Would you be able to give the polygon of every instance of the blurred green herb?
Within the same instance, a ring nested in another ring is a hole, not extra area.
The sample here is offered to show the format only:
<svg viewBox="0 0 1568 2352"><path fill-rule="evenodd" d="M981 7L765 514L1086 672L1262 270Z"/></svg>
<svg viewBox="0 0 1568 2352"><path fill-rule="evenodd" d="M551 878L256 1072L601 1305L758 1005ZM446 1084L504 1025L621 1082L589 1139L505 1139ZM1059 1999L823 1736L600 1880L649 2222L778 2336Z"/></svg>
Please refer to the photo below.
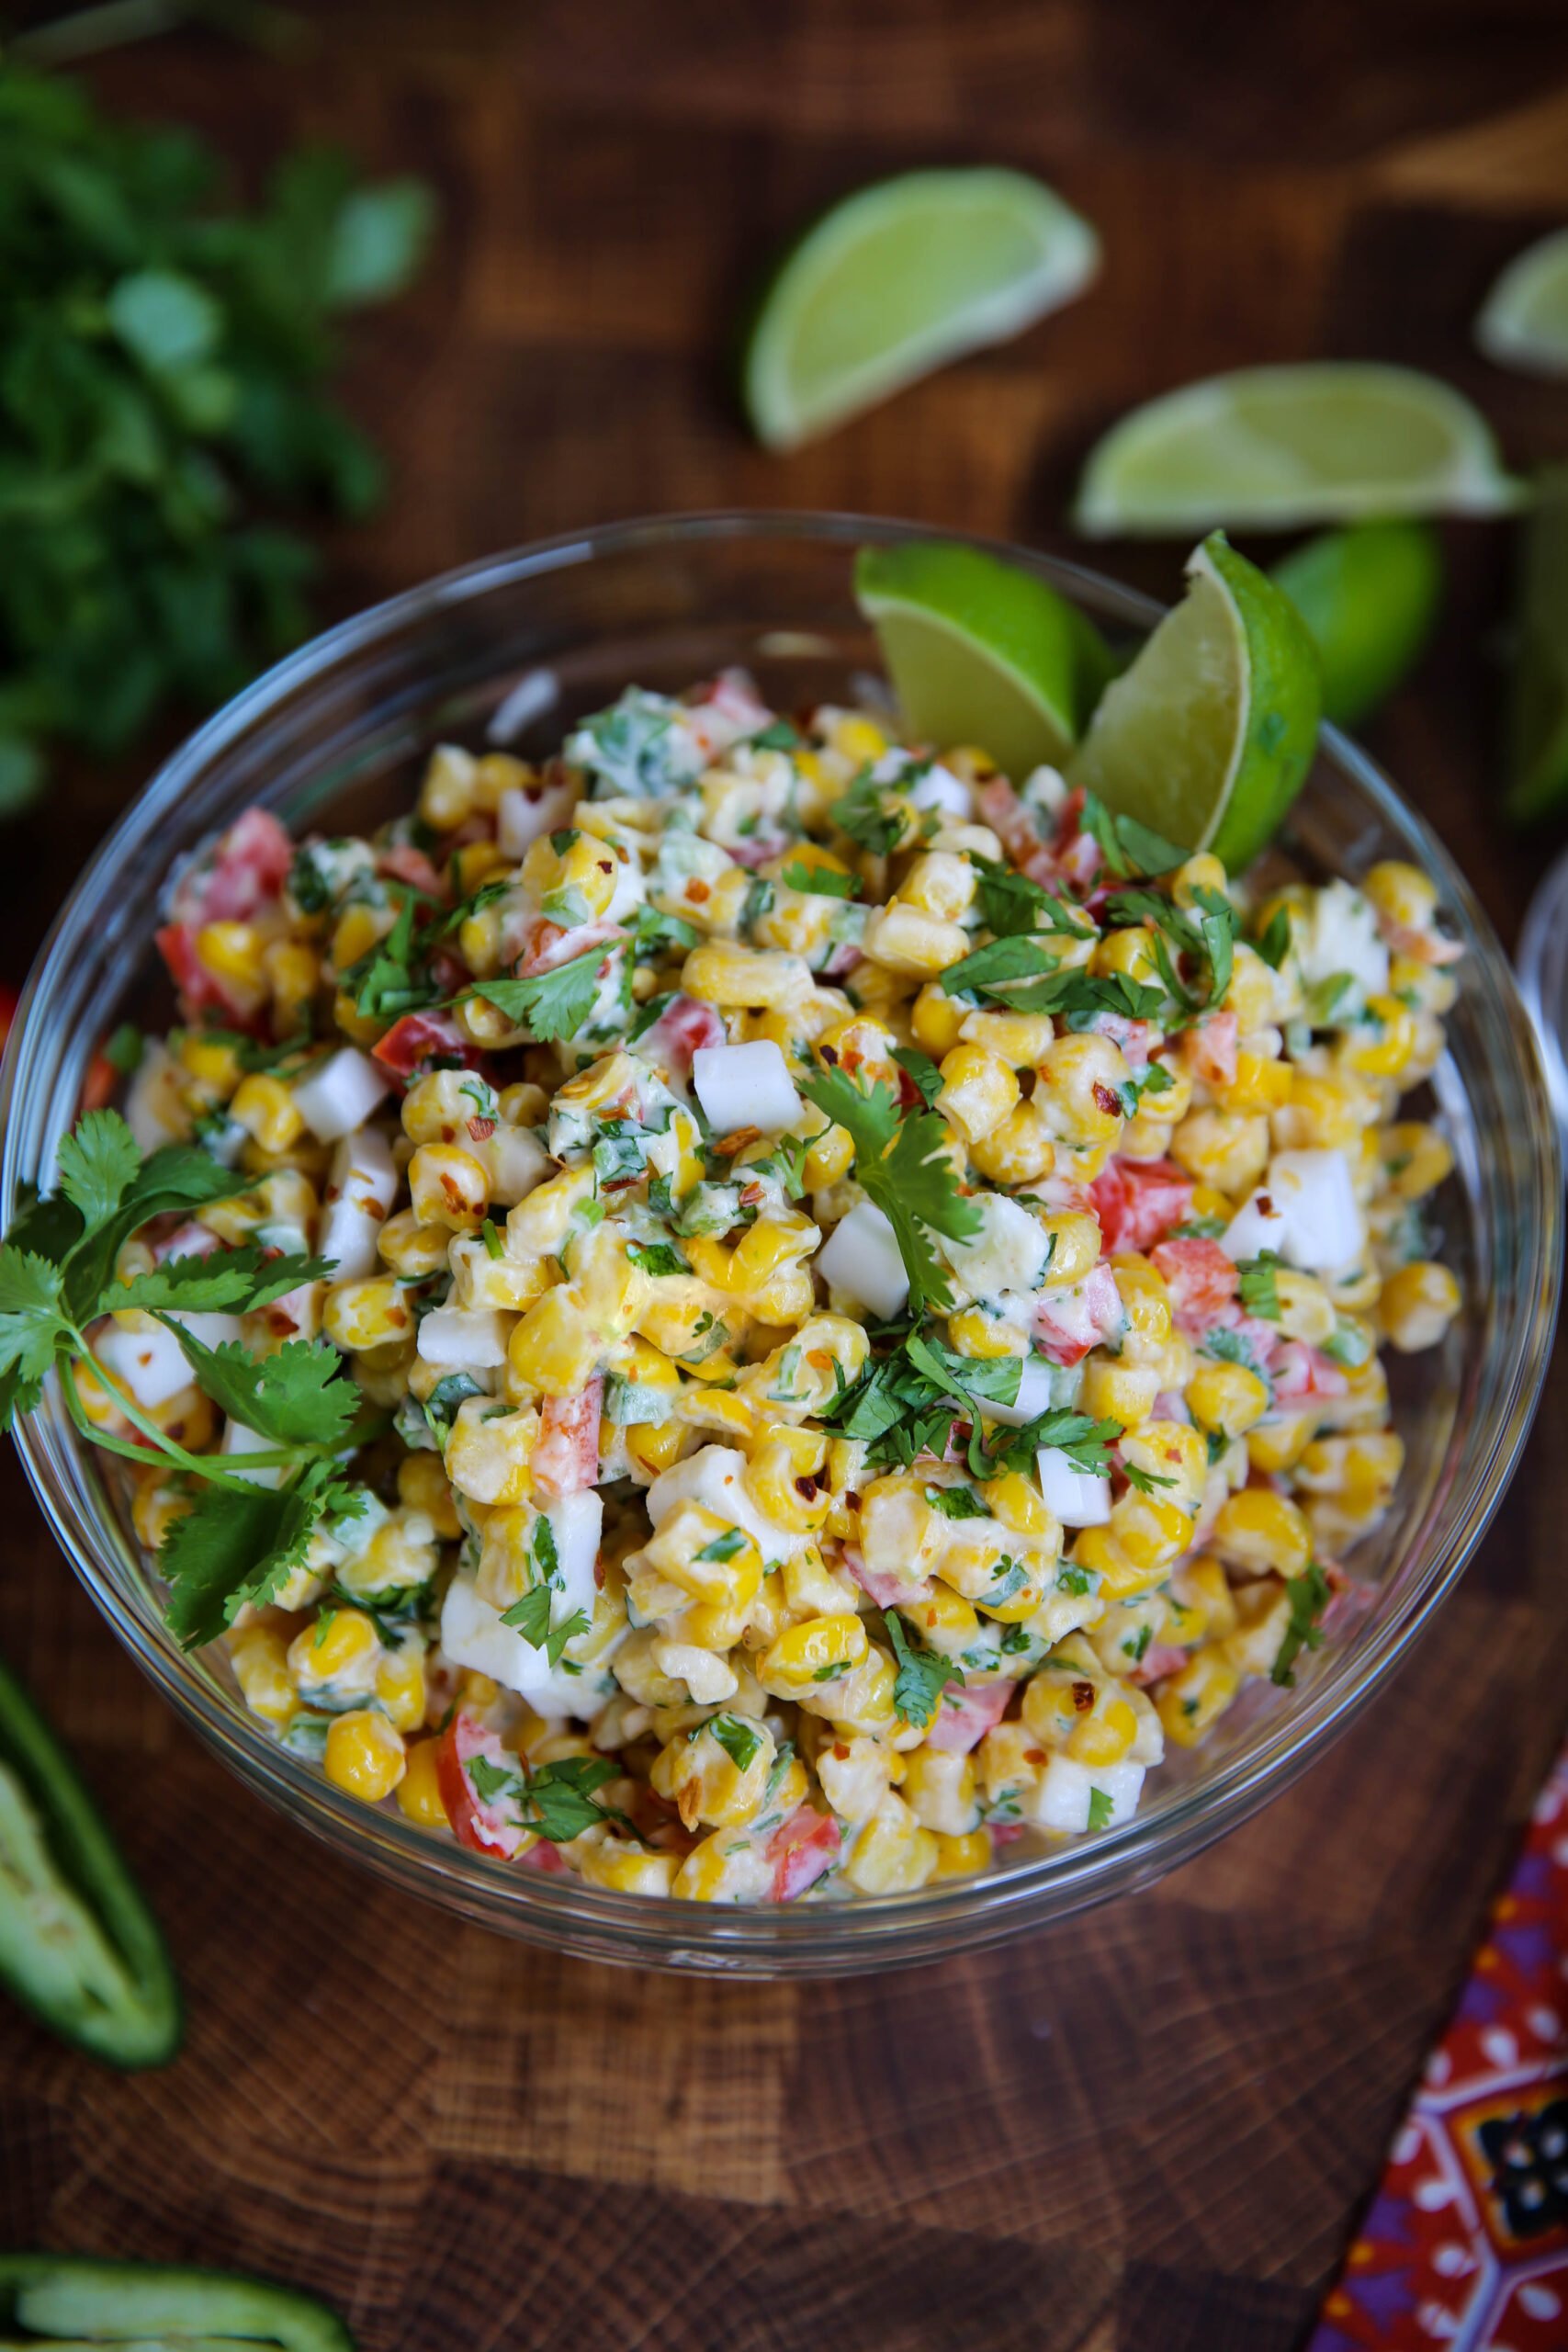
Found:
<svg viewBox="0 0 1568 2352"><path fill-rule="evenodd" d="M359 187L342 156L302 150L283 161L261 208L245 213L221 204L217 159L190 133L116 123L73 83L10 62L0 74L0 815L20 808L42 787L50 748L68 742L102 756L125 749L169 699L209 707L309 629L304 591L316 564L312 548L276 516L314 503L354 516L369 511L382 489L378 456L323 390L336 361L335 315L396 295L413 276L430 233L432 198L411 179Z"/></svg>

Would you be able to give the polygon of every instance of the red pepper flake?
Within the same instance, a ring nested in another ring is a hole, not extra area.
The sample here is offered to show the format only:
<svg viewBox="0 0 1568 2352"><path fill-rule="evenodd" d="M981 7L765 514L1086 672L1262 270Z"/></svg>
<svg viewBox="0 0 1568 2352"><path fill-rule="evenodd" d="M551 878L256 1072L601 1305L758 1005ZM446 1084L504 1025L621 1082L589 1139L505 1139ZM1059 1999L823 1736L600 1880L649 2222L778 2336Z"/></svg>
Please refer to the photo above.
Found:
<svg viewBox="0 0 1568 2352"><path fill-rule="evenodd" d="M1070 1695L1075 1711L1081 1713L1092 1709L1095 1699L1095 1689L1092 1681L1081 1680L1072 1683Z"/></svg>
<svg viewBox="0 0 1568 2352"><path fill-rule="evenodd" d="M1117 1095L1102 1082L1096 1080L1092 1090L1096 1102L1102 1113L1108 1116L1121 1116L1122 1105Z"/></svg>

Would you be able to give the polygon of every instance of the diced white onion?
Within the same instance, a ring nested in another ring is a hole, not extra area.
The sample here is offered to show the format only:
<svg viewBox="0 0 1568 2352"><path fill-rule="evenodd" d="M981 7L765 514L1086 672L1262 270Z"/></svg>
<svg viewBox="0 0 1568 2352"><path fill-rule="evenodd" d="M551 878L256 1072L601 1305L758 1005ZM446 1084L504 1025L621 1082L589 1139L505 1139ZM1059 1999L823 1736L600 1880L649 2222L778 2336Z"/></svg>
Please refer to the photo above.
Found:
<svg viewBox="0 0 1568 2352"><path fill-rule="evenodd" d="M1364 1250L1364 1230L1346 1156L1339 1148L1277 1152L1269 1165L1268 1192L1286 1227L1282 1254L1291 1265L1311 1272L1331 1272L1351 1265Z"/></svg>
<svg viewBox="0 0 1568 2352"><path fill-rule="evenodd" d="M756 1508L746 1484L747 1458L736 1449L712 1443L689 1455L654 1480L647 1492L647 1510L655 1530L680 1502L694 1501L753 1538L766 1562L777 1561L807 1547L810 1538L782 1529Z"/></svg>
<svg viewBox="0 0 1568 2352"><path fill-rule="evenodd" d="M398 1173L388 1139L375 1128L361 1126L340 1141L330 1170L327 1204L322 1219L319 1254L334 1264L338 1281L357 1280L374 1273L378 1264L378 1236L399 1193Z"/></svg>
<svg viewBox="0 0 1568 2352"><path fill-rule="evenodd" d="M699 1102L715 1132L722 1136L751 1125L766 1136L790 1128L800 1119L802 1107L780 1046L771 1039L699 1047L693 1057L693 1080Z"/></svg>
<svg viewBox="0 0 1568 2352"><path fill-rule="evenodd" d="M251 1453L277 1451L276 1442L231 1417L226 1423L220 1452L228 1460L231 1474L259 1486L277 1487L285 1476L284 1464L246 1468L239 1458Z"/></svg>
<svg viewBox="0 0 1568 2352"><path fill-rule="evenodd" d="M390 1074L378 1063L351 1046L344 1046L292 1088L295 1102L313 1135L322 1142L335 1142L361 1126L391 1090Z"/></svg>
<svg viewBox="0 0 1568 2352"><path fill-rule="evenodd" d="M1096 1791L1110 1800L1110 1816L1100 1826L1110 1828L1131 1817L1135 1809L1145 1775L1144 1767L1126 1763L1089 1770L1061 1754L1054 1754L1044 1770L1031 1812L1037 1826L1062 1832L1081 1834L1089 1829L1091 1799Z"/></svg>
<svg viewBox="0 0 1568 2352"><path fill-rule="evenodd" d="M99 1363L127 1387L142 1410L155 1410L193 1383L194 1375L175 1335L150 1317L139 1318L139 1328L117 1324L99 1335L93 1351Z"/></svg>
<svg viewBox="0 0 1568 2352"><path fill-rule="evenodd" d="M569 1671L564 1661L551 1669L546 1650L526 1641L519 1631L502 1623L502 1613L481 1598L470 1577L459 1575L448 1586L441 1618L441 1645L451 1662L485 1674L525 1698L542 1715L588 1714L598 1702L593 1675ZM546 1515L554 1538L558 1582L551 1601L552 1623L562 1623L579 1608L592 1618L595 1597L594 1576L604 1507L598 1492L588 1489L552 1506Z"/></svg>
<svg viewBox="0 0 1568 2352"><path fill-rule="evenodd" d="M1348 883L1337 878L1313 895L1299 938L1299 957L1303 977L1310 985L1325 983L1340 976L1348 977L1359 1000L1387 992L1391 962L1388 949L1378 932L1376 913L1370 902ZM1348 1001L1333 1009L1340 1014L1353 1007Z"/></svg>
<svg viewBox="0 0 1568 2352"><path fill-rule="evenodd" d="M502 855L511 863L519 863L533 841L569 823L576 804L576 789L567 782L535 790L511 786L500 794L497 804L497 841Z"/></svg>
<svg viewBox="0 0 1568 2352"><path fill-rule="evenodd" d="M910 789L908 796L912 805L919 810L936 809L966 820L972 814L972 788L938 762Z"/></svg>
<svg viewBox="0 0 1568 2352"><path fill-rule="evenodd" d="M1220 1247L1232 1261L1238 1263L1269 1251L1281 1256L1286 1236L1286 1221L1266 1188L1260 1188L1245 1202L1221 1238Z"/></svg>
<svg viewBox="0 0 1568 2352"><path fill-rule="evenodd" d="M1111 1481L1077 1468L1062 1448L1041 1447L1035 1456L1043 1497L1048 1510L1066 1527L1082 1528L1108 1523L1111 1513Z"/></svg>
<svg viewBox="0 0 1568 2352"><path fill-rule="evenodd" d="M892 1225L881 1210L869 1202L860 1202L844 1217L815 1260L816 1268L832 1290L843 1292L883 1318L898 1314L908 1297L908 1280Z"/></svg>
<svg viewBox="0 0 1568 2352"><path fill-rule="evenodd" d="M422 1360L446 1367L466 1370L494 1369L506 1362L508 1336L514 1317L499 1310L444 1306L434 1309L420 1320L416 1350Z"/></svg>

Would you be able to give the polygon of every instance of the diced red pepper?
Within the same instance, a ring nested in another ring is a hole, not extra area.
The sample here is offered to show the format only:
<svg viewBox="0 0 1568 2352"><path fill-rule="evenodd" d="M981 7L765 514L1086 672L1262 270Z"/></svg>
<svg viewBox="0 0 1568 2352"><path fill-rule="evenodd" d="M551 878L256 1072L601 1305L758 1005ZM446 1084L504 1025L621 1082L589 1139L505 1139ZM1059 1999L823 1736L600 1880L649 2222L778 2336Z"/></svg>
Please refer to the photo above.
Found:
<svg viewBox="0 0 1568 2352"><path fill-rule="evenodd" d="M926 1746L939 1751L968 1754L1002 1717L1018 1683L1006 1678L966 1684L963 1687L947 1685L935 1718L926 1736Z"/></svg>
<svg viewBox="0 0 1568 2352"><path fill-rule="evenodd" d="M841 1842L841 1830L837 1818L818 1813L809 1803L802 1803L773 1834L763 1852L773 1871L770 1899L781 1903L795 1900L807 1890L833 1864Z"/></svg>
<svg viewBox="0 0 1568 2352"><path fill-rule="evenodd" d="M1134 1161L1113 1156L1090 1188L1107 1251L1146 1251L1190 1215L1193 1182L1169 1160Z"/></svg>
<svg viewBox="0 0 1568 2352"><path fill-rule="evenodd" d="M474 1714L459 1711L441 1736L436 1752L437 1783L448 1821L459 1843L475 1851L514 1860L529 1835L502 1806L481 1796L472 1778L473 1762L480 1758L521 1780L520 1758L505 1747L499 1735Z"/></svg>
<svg viewBox="0 0 1568 2352"><path fill-rule="evenodd" d="M530 1468L534 1483L542 1498L558 1500L593 1486L599 1470L599 1439L604 1376L597 1372L582 1389L570 1396L544 1397L540 1409L540 1433L531 1454Z"/></svg>
<svg viewBox="0 0 1568 2352"><path fill-rule="evenodd" d="M1205 1238L1183 1237L1160 1241L1150 1253L1153 1265L1167 1283L1177 1325L1188 1337L1196 1338L1207 1331L1237 1295L1239 1278L1235 1265L1217 1242Z"/></svg>

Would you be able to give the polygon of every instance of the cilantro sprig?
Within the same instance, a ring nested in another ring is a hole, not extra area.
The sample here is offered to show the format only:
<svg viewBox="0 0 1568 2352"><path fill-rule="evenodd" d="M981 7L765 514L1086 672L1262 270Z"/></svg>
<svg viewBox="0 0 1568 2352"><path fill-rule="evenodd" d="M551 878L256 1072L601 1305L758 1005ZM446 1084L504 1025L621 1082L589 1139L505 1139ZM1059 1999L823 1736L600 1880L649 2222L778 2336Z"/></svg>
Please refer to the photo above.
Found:
<svg viewBox="0 0 1568 2352"><path fill-rule="evenodd" d="M89 1112L59 1148L60 1192L26 1206L0 1248L0 1430L39 1407L49 1374L59 1372L61 1396L77 1429L89 1442L145 1465L157 1460L200 1487L189 1510L173 1523L158 1559L170 1586L170 1627L186 1646L215 1639L243 1601L265 1602L305 1555L312 1533L326 1521L351 1517L363 1508L364 1489L341 1478L336 1455L349 1445L363 1399L330 1345L293 1341L261 1358L232 1343L211 1349L176 1318L187 1314L256 1308L332 1272L323 1260L245 1248L169 1260L122 1283L115 1272L122 1244L156 1216L193 1213L243 1188L243 1181L191 1146L171 1145L143 1158L125 1120L112 1109ZM245 1469L280 1471L277 1484L259 1485L225 1456L193 1454L160 1426L126 1388L115 1387L116 1410L137 1434L130 1440L88 1418L75 1368L90 1360L89 1328L105 1315L134 1306L153 1313L177 1340L203 1393L266 1442L245 1457Z"/></svg>
<svg viewBox="0 0 1568 2352"><path fill-rule="evenodd" d="M1049 1446L1065 1452L1077 1468L1093 1475L1110 1476L1110 1448L1123 1433L1120 1422L1098 1419L1067 1407L1051 1407L1020 1428L996 1424L987 1434L982 1425L983 1408L1015 1404L1022 1373L1019 1359L969 1359L946 1347L931 1330L894 1333L889 1347L821 1415L848 1437L867 1442L869 1465L910 1467L923 1453L940 1456L947 1451L956 1421L969 1423L965 1460L972 1477L984 1482L1008 1469L1028 1474L1039 1448Z"/></svg>
<svg viewBox="0 0 1568 2352"><path fill-rule="evenodd" d="M893 1699L896 1716L905 1724L923 1731L929 1729L937 1715L947 1684L965 1682L961 1665L927 1646L908 1631L896 1610L886 1611L884 1623L897 1662Z"/></svg>
<svg viewBox="0 0 1568 2352"><path fill-rule="evenodd" d="M450 1001L456 1004L478 997L492 1005L514 1024L526 1027L536 1043L549 1043L571 1035L584 1023L597 999L604 965L611 951L623 943L626 933L618 934L548 970L520 978L499 978L478 980Z"/></svg>
<svg viewBox="0 0 1568 2352"><path fill-rule="evenodd" d="M1270 1671L1270 1679L1277 1686L1294 1687L1294 1664L1303 1651L1320 1648L1325 1635L1320 1621L1331 1597L1331 1589L1325 1571L1314 1561L1288 1585L1289 1623Z"/></svg>
<svg viewBox="0 0 1568 2352"><path fill-rule="evenodd" d="M884 1080L859 1081L837 1068L816 1072L801 1081L801 1091L830 1121L845 1128L854 1147L854 1173L864 1193L891 1223L910 1283L910 1305L917 1312L926 1305L946 1309L952 1295L947 1274L932 1245L931 1234L960 1241L974 1237L982 1227L981 1212L961 1193L947 1149L949 1131L944 1122L927 1107L903 1115L896 1091Z"/></svg>

